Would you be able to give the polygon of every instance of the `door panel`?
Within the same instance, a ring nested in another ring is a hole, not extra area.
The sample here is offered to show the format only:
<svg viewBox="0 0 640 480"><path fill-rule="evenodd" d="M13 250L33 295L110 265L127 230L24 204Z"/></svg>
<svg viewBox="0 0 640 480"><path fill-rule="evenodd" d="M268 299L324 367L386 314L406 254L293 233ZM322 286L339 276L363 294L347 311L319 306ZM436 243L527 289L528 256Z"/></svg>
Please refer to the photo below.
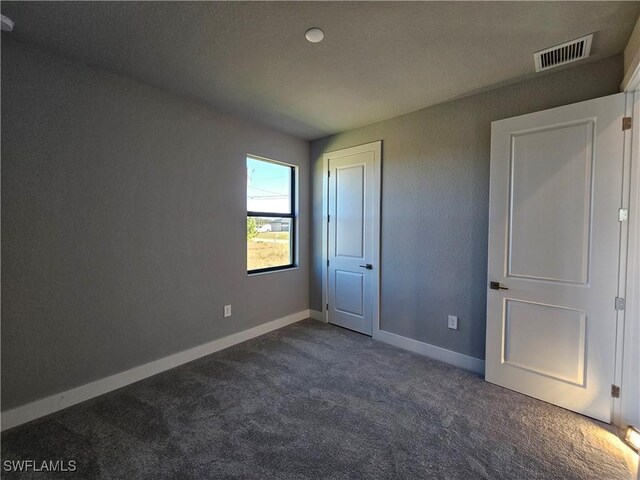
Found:
<svg viewBox="0 0 640 480"><path fill-rule="evenodd" d="M613 381L617 314L613 303L617 293L620 229L618 211L621 201L623 146L622 118L624 111L624 95L620 94L492 123L488 279L509 290L488 289L487 308L486 380L609 423L611 414L610 386Z"/></svg>
<svg viewBox="0 0 640 480"><path fill-rule="evenodd" d="M335 301L335 307L339 312L360 316L364 316L364 274L356 272L349 272L335 269L335 288L336 292Z"/></svg>
<svg viewBox="0 0 640 480"><path fill-rule="evenodd" d="M343 167L335 169L335 218L336 222L335 235L335 255L342 257L352 257L362 259L364 255L365 218L364 201L365 164ZM348 161L358 161L357 157Z"/></svg>
<svg viewBox="0 0 640 480"><path fill-rule="evenodd" d="M512 210L509 220L510 233L509 276L515 276L578 283L587 283L592 188L591 175L593 156L593 120L575 125L561 125L548 129L523 132L513 136L511 157L510 200Z"/></svg>
<svg viewBox="0 0 640 480"><path fill-rule="evenodd" d="M578 385L584 386L584 376L586 317L585 312L556 306L512 300L506 300L506 309L503 344L503 363Z"/></svg>
<svg viewBox="0 0 640 480"><path fill-rule="evenodd" d="M378 269L375 235L379 235L374 227L377 207L375 189L380 187L375 182L376 163L379 162L380 144L376 143L347 149L326 154L328 165L328 187L327 272L327 313L329 322L369 335L373 333L373 318L378 300L376 284Z"/></svg>

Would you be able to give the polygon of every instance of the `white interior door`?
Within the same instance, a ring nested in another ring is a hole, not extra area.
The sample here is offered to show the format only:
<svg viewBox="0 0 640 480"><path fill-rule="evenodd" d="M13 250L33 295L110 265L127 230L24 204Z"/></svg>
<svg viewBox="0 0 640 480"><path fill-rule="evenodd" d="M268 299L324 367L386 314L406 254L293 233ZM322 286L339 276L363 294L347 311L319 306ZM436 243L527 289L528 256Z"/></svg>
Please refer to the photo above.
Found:
<svg viewBox="0 0 640 480"><path fill-rule="evenodd" d="M329 322L372 336L374 318L377 314L379 265L378 258L379 226L379 193L380 141L325 154L325 162L328 166L327 243L327 313Z"/></svg>
<svg viewBox="0 0 640 480"><path fill-rule="evenodd" d="M606 422L611 420L611 386L614 376L615 338L617 315L615 300L617 293L620 232L619 213L623 172L623 134L624 94L610 96L492 123L488 280L500 284L500 291L488 284L486 354L486 380Z"/></svg>

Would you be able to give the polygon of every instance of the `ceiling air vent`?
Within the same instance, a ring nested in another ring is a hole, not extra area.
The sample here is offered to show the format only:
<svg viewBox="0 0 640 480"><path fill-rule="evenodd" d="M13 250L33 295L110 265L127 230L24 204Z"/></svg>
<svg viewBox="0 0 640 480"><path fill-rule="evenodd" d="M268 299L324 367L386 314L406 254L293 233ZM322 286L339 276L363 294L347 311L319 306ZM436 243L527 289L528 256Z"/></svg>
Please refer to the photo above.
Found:
<svg viewBox="0 0 640 480"><path fill-rule="evenodd" d="M534 53L534 59L536 72L540 72L552 68L570 63L585 58L589 57L593 37L593 33L588 35L538 52Z"/></svg>

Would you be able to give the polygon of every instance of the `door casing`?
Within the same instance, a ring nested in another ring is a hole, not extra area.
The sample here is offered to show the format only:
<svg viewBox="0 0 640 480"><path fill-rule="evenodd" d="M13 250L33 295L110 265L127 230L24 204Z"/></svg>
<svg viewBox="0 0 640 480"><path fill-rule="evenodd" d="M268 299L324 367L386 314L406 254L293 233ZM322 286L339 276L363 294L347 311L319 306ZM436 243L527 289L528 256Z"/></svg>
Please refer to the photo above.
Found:
<svg viewBox="0 0 640 480"><path fill-rule="evenodd" d="M382 141L376 141L370 143L328 152L323 155L323 185L322 190L323 194L322 237L322 320L328 324L328 311L326 307L328 298L328 269L327 265L329 244L328 240L329 188L329 180L328 175L330 158L338 153L343 156L373 151L375 156L373 172L373 250L372 258L375 266L372 272L373 313L372 324L372 337L376 338L380 329L380 282L381 276L380 241L381 186L382 145Z"/></svg>
<svg viewBox="0 0 640 480"><path fill-rule="evenodd" d="M632 117L632 128L624 132L624 157L623 190L621 207L628 209L629 217L626 222L621 222L621 238L618 295L626 299L626 309L619 311L616 335L615 375L614 384L620 386L620 398L613 398L612 423L624 429L629 423L637 426L640 421L640 396L640 380L638 374L640 370L640 347L637 343L640 329L640 150L640 71L638 68L625 91L625 117Z"/></svg>

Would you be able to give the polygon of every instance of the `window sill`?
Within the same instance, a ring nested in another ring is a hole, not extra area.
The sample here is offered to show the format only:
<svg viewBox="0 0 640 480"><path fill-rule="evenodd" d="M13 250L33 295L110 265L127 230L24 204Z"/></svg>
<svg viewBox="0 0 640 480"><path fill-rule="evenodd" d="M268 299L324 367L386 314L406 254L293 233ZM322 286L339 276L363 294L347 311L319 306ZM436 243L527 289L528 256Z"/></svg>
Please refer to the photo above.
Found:
<svg viewBox="0 0 640 480"><path fill-rule="evenodd" d="M271 274L275 274L284 272L288 272L294 270L299 270L299 266L295 265L295 266L288 267L265 271L251 272L247 272L247 276L250 277L265 275Z"/></svg>

